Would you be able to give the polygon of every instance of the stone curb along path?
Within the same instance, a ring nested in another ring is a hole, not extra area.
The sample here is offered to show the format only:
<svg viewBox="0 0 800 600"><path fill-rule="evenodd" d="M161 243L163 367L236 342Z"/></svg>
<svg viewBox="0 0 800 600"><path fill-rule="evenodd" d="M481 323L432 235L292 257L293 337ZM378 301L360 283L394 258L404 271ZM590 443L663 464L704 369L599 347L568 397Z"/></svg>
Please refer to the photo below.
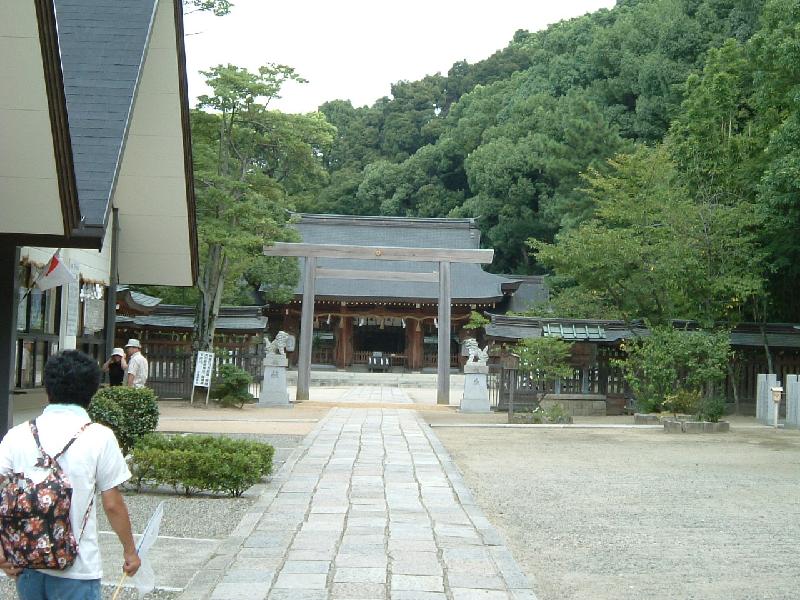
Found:
<svg viewBox="0 0 800 600"><path fill-rule="evenodd" d="M228 539L221 543L215 555L190 583L180 598L187 600L320 600L324 599L429 600L536 600L530 584L519 568L504 541L478 507L447 451L416 411L392 409L334 408L296 449Z"/></svg>

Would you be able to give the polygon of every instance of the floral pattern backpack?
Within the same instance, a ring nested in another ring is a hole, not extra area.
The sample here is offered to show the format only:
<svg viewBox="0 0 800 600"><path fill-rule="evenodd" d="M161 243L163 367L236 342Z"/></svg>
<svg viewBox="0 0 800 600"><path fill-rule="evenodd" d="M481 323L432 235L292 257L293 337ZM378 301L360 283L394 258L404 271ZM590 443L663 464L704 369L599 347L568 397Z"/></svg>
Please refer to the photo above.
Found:
<svg viewBox="0 0 800 600"><path fill-rule="evenodd" d="M78 554L78 543L72 531L70 516L73 489L70 481L58 462L79 436L91 423L85 424L68 442L61 451L51 457L42 448L35 419L28 424L40 454L35 466L51 470L42 482L36 483L19 472L2 478L0 485L0 540L6 559L18 568L65 570L74 563ZM81 536L85 527L93 503L92 499L84 517Z"/></svg>

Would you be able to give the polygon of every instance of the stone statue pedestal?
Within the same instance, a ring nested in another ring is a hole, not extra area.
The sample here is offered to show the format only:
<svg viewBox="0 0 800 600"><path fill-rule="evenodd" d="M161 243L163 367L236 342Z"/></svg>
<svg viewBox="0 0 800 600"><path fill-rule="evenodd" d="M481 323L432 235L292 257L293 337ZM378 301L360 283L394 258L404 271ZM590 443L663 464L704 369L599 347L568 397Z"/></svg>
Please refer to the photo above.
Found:
<svg viewBox="0 0 800 600"><path fill-rule="evenodd" d="M264 372L258 406L265 407L291 407L287 386L286 373L288 364L288 360L285 355L277 354L268 354L263 360Z"/></svg>
<svg viewBox="0 0 800 600"><path fill-rule="evenodd" d="M487 381L489 366L480 364L469 362L465 364L464 371L465 377L464 390L460 407L460 411L466 413L491 413Z"/></svg>

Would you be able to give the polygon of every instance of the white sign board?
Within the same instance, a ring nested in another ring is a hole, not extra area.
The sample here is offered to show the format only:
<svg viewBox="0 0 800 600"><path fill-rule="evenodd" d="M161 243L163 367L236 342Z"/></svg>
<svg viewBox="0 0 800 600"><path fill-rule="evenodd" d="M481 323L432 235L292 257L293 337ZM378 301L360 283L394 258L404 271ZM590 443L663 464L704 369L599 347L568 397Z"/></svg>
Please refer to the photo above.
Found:
<svg viewBox="0 0 800 600"><path fill-rule="evenodd" d="M214 362L214 352L209 352L199 351L197 357L194 379L194 386L204 387L209 388L211 385L211 379Z"/></svg>
<svg viewBox="0 0 800 600"><path fill-rule="evenodd" d="M80 265L74 262L70 264L70 270L75 277L74 281L70 282L67 287L67 300L66 323L66 328L65 335L70 336L78 336L78 328L80 305L80 287L79 283L80 275Z"/></svg>

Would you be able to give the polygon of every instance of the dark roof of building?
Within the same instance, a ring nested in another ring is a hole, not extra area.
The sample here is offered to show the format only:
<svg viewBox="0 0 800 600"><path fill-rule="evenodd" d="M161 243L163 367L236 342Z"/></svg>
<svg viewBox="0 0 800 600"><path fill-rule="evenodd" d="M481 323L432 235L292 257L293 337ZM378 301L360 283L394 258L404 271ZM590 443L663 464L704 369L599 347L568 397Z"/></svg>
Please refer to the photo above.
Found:
<svg viewBox="0 0 800 600"><path fill-rule="evenodd" d="M509 312L523 312L529 309L532 305L546 303L549 299L549 289L543 276L531 276L503 275L511 280L521 281L508 306Z"/></svg>
<svg viewBox="0 0 800 600"><path fill-rule="evenodd" d="M649 329L640 322L628 323L616 320L593 320L525 317L491 314L491 323L485 327L486 335L497 340L517 340L547 336L553 336L572 341L615 342L649 335ZM769 346L776 348L800 348L800 324L769 323L764 326L764 334L759 323L740 323L731 333L731 345L741 347L763 347L765 334ZM697 323L684 321L674 321L673 326L691 331L698 329Z"/></svg>
<svg viewBox="0 0 800 600"><path fill-rule="evenodd" d="M116 320L118 326L130 326L153 329L192 330L194 326L196 309L192 306L170 305L161 305L148 315L131 316L117 315ZM267 318L262 315L262 307L233 307L227 306L221 308L219 316L216 323L217 329L223 330L260 333L267 328Z"/></svg>
<svg viewBox="0 0 800 600"><path fill-rule="evenodd" d="M762 334L762 325L757 323L741 323L731 332L731 345L736 346L744 346L763 347L765 335L767 344L771 347L794 348L800 348L800 324L784 323L768 323L763 325L764 329Z"/></svg>
<svg viewBox="0 0 800 600"><path fill-rule="evenodd" d="M376 217L301 214L296 227L305 243L426 248L480 249L480 231L472 219ZM323 278L316 281L316 298L388 301L400 299L429 301L439 299L438 283L362 280ZM451 294L454 302L490 303L499 301L516 289L518 282L485 271L477 264L452 263L451 268ZM431 272L439 269L437 264L421 262L381 261L342 259L319 259L317 263L319 267L370 271ZM296 289L296 294L303 294L302 275ZM305 264L301 259L301 274Z"/></svg>
<svg viewBox="0 0 800 600"><path fill-rule="evenodd" d="M573 319L540 318L502 315L490 314L491 323L485 326L486 336L501 340L516 340L543 337L557 337L570 341L592 341L612 343L625 339L649 335L649 331L642 323L634 323L630 324L620 320L595 320Z"/></svg>
<svg viewBox="0 0 800 600"><path fill-rule="evenodd" d="M104 228L106 221L112 190L117 175L119 162L155 8L155 0L55 0L62 68L76 181L83 226Z"/></svg>
<svg viewBox="0 0 800 600"><path fill-rule="evenodd" d="M153 309L162 302L162 299L129 289L129 287L124 285L118 285L116 289L116 297L117 303L123 303L132 310L146 314L152 312Z"/></svg>

